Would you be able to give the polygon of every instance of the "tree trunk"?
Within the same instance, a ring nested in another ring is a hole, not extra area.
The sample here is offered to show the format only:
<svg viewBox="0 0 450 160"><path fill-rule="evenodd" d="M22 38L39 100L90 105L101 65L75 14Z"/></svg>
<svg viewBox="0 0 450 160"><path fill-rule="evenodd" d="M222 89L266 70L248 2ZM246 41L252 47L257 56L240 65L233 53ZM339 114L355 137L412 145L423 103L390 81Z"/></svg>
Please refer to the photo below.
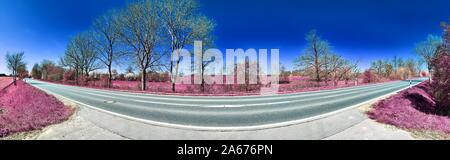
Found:
<svg viewBox="0 0 450 160"><path fill-rule="evenodd" d="M201 75L201 81L202 79L201 86L201 92L204 93L205 91L205 86L204 73L204 69L202 66Z"/></svg>
<svg viewBox="0 0 450 160"><path fill-rule="evenodd" d="M141 77L141 90L144 91L147 89L146 84L146 73L147 75L146 70L142 70L141 73L142 74Z"/></svg>
<svg viewBox="0 0 450 160"><path fill-rule="evenodd" d="M204 93L205 91L205 82L206 81L202 80L201 87L201 92Z"/></svg>
<svg viewBox="0 0 450 160"><path fill-rule="evenodd" d="M76 85L79 85L79 70L77 67L75 70L75 77Z"/></svg>
<svg viewBox="0 0 450 160"><path fill-rule="evenodd" d="M176 91L176 84L174 83L172 83L172 92L175 93Z"/></svg>
<svg viewBox="0 0 450 160"><path fill-rule="evenodd" d="M320 68L316 67L316 75L317 85L319 88L321 80L320 78L320 74L319 76L320 72L319 74L319 69Z"/></svg>
<svg viewBox="0 0 450 160"><path fill-rule="evenodd" d="M314 61L315 65L314 63L315 67L315 71L317 83L318 88L320 85L321 80L320 75L320 71L318 59L318 57L316 54L315 63Z"/></svg>
<svg viewBox="0 0 450 160"><path fill-rule="evenodd" d="M428 69L429 73L429 83L431 84L433 80L432 78L433 74L432 71L432 69L429 65Z"/></svg>
<svg viewBox="0 0 450 160"><path fill-rule="evenodd" d="M172 38L172 51L170 59L170 70L171 74L172 78L171 76L172 88L172 92L175 92L176 89L175 86L176 88L175 84L175 80L176 80L173 69L174 65L173 56L175 55L173 55L175 50L174 47L175 49L173 42L174 44L173 40L173 36Z"/></svg>
<svg viewBox="0 0 450 160"><path fill-rule="evenodd" d="M173 65L173 61L171 61L170 70L172 74L171 73L172 79L171 77L172 85L172 92L175 92L176 88L175 89L176 85L175 83L176 79L176 75L174 74L173 67L174 69Z"/></svg>
<svg viewBox="0 0 450 160"><path fill-rule="evenodd" d="M110 66L108 66L108 75L109 73L108 78L108 85L107 83L108 87L108 88L112 88L112 67Z"/></svg>
<svg viewBox="0 0 450 160"><path fill-rule="evenodd" d="M17 86L16 79L16 75L17 77L16 73L17 75L16 71L13 71L13 82L14 86Z"/></svg>
<svg viewBox="0 0 450 160"><path fill-rule="evenodd" d="M176 83L178 76L179 65L180 61L178 59L175 65L175 71L174 78L172 84L173 82L172 87L172 91L175 92L176 90Z"/></svg>

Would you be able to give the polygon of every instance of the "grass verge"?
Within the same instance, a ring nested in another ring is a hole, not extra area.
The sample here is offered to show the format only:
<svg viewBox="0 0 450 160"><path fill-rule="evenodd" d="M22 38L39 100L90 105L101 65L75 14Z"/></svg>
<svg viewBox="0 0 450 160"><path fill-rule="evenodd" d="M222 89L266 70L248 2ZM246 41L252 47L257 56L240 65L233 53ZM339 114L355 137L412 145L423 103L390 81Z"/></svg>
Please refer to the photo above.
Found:
<svg viewBox="0 0 450 160"><path fill-rule="evenodd" d="M54 97L21 81L18 81L17 86L10 86L0 93L0 109L3 111L0 115L0 137L4 137L23 132L39 130L50 125L60 123L68 119L74 113L74 109L68 107Z"/></svg>

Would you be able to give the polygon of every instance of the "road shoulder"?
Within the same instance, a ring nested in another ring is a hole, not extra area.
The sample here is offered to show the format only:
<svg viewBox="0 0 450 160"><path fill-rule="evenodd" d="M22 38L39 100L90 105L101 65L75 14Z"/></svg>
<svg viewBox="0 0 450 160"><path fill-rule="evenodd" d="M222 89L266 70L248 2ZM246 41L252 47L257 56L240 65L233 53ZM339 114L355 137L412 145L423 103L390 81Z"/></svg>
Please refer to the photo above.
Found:
<svg viewBox="0 0 450 160"><path fill-rule="evenodd" d="M64 123L58 125L52 126L43 131L40 135L35 138L38 140L126 140L128 139L112 132L102 128L87 120L80 116L75 116L70 120Z"/></svg>
<svg viewBox="0 0 450 160"><path fill-rule="evenodd" d="M371 119L366 119L360 123L332 136L326 138L323 140L414 140L414 139L411 133L391 126L379 123ZM369 103L371 104L366 104L361 106L356 110L358 110L365 115L369 111L371 110L374 103Z"/></svg>
<svg viewBox="0 0 450 160"><path fill-rule="evenodd" d="M385 125L381 124L369 119L368 119L352 127L347 129L344 131L327 138L323 139L326 140L414 140L414 139L409 132L398 129Z"/></svg>
<svg viewBox="0 0 450 160"><path fill-rule="evenodd" d="M36 134L32 137L28 137L27 139L43 140L128 140L128 138L122 136L100 127L92 122L85 119L82 114L85 107L80 106L72 102L56 96L59 100L63 102L65 105L73 107L75 111L74 115L68 120L60 124L54 125L48 127Z"/></svg>

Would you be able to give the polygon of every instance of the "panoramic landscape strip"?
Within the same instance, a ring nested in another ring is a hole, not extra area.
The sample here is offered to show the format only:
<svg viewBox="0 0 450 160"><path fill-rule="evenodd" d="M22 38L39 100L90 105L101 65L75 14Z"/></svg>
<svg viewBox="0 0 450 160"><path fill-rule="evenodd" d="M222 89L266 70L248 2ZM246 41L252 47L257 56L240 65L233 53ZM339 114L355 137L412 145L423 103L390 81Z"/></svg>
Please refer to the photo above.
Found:
<svg viewBox="0 0 450 160"><path fill-rule="evenodd" d="M101 13L91 13L92 19L79 18L88 25L69 30L71 34L61 34L63 47L56 52L42 54L31 50L24 44L17 48L11 48L0 43L2 59L0 66L0 140L97 139L179 139L183 140L224 139L250 140L257 139L378 139L400 140L413 139L450 140L450 19L432 19L442 23L427 23L422 25L435 29L422 30L421 37L417 42L405 44L412 49L398 55L392 51L368 55L350 50L360 49L355 46L349 47L335 38L342 37L341 41L347 40L344 35L328 31L324 24L303 28L295 33L299 43L289 47L274 42L278 36L269 33L266 41L259 36L257 44L242 36L232 40L224 33L242 29L236 25L232 26L220 18L239 19L230 15L220 16L209 8L215 6L208 2L193 0L141 0L122 3L103 9ZM255 36L259 27L243 29ZM272 33L285 35L282 27ZM370 45L384 47L376 39ZM416 33L402 33L406 38ZM349 43L355 43L355 39L348 38ZM298 17L309 17L298 13ZM247 21L258 21L257 17ZM377 52L368 48L367 52Z"/></svg>

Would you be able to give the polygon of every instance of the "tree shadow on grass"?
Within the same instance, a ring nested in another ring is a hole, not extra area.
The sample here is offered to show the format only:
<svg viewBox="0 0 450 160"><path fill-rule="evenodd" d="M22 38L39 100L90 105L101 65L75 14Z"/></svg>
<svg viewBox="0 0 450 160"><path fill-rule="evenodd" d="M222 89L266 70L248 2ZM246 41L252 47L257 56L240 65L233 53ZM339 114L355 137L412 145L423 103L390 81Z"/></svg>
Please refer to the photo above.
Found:
<svg viewBox="0 0 450 160"><path fill-rule="evenodd" d="M447 115L441 112L436 106L436 104L433 99L431 93L429 92L430 88L428 85L419 85L412 89L411 89L404 93L404 97L409 100L410 100L414 108L424 113L429 114L443 116L447 116Z"/></svg>

